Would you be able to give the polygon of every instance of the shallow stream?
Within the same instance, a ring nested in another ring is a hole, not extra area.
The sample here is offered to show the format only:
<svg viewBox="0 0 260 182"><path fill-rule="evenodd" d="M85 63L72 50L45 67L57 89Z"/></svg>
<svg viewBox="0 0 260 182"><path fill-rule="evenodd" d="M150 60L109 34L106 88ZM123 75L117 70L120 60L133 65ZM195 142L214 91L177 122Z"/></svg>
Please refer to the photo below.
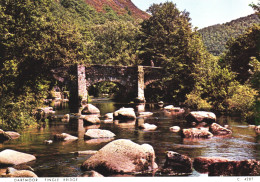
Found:
<svg viewBox="0 0 260 182"><path fill-rule="evenodd" d="M159 127L154 131L144 131L138 128L135 122L122 123L114 122L106 124L101 116L101 125L85 126L76 119L71 119L70 123L63 122L59 119L49 123L42 127L20 131L21 137L18 139L5 142L0 145L0 151L7 149L11 149L35 155L37 160L30 164L39 177L75 177L80 176L83 172L80 168L81 164L90 156L76 156L71 152L89 150L98 150L111 141L107 140L83 140L84 132L89 128L97 128L109 130L116 134L116 139L129 139L139 144L147 143L153 146L156 156L156 161L159 166L163 165L165 161L165 152L171 150L188 156L192 158L199 157L225 157L232 160L236 160L253 159L260 160L260 135L256 134L255 131L249 128L246 123L241 123L239 117L233 117L217 116L217 122L222 125L228 124L231 128L233 132L232 136L228 137L214 137L210 139L182 139L179 134L172 132L168 129L172 126L176 126L185 127L186 123L184 119L185 114L181 115L177 115L173 113L166 113L156 104L145 104L145 111L154 112L153 116L143 119L136 119L139 123L143 122L157 125ZM117 103L104 99L96 99L91 103L99 108L103 117L105 113L113 112L121 107L132 107L138 110L136 105L132 104L123 104ZM52 140L55 133L68 133L79 137L79 140L70 142L55 142L51 144L45 144L43 140ZM63 115L69 113L67 105L56 107L56 115ZM193 170L192 176L204 176L207 174L201 174Z"/></svg>

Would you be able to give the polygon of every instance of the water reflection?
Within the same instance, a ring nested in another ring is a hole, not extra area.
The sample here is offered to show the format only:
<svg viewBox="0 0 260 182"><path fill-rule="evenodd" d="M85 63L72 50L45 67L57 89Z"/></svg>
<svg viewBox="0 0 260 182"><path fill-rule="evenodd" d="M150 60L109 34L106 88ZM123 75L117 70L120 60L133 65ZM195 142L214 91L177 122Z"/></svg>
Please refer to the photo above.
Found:
<svg viewBox="0 0 260 182"><path fill-rule="evenodd" d="M177 133L171 132L169 128L173 126L178 126L182 128L188 127L184 118L185 114L178 114L170 112L166 112L162 109L153 104L148 104L140 106L132 104L122 104L106 101L100 101L92 103L101 110L101 116L107 113L113 112L122 107L131 107L135 108L138 114L138 106L149 112L153 112L153 115L147 118L140 118L130 121L112 121L106 122L101 119L101 123L97 125L84 126L84 121L77 117L71 118L69 123L66 123L57 118L53 122L47 123L43 126L35 129L32 128L25 131L20 131L21 137L16 140L13 140L0 144L0 151L8 148L32 154L37 157L36 163L31 165L35 170L38 176L42 177L55 176L79 176L83 173L80 169L80 166L88 157L76 157L69 152L89 150L98 150L114 139L101 139L85 140L84 136L86 129L95 128L106 129L116 134L115 139L128 139L140 144L147 143L153 146L156 154L156 163L161 167L165 161L165 152L171 150L192 158L199 157L225 157L232 160L255 159L260 160L260 135L256 133L253 129L248 128L246 123L240 123L240 119L236 117L218 117L217 122L223 125L228 124L233 132L232 136L224 137L214 137L210 139L184 139ZM76 141L70 142L56 142L48 145L44 144L44 140L52 140L55 133L67 133L80 138ZM138 128L143 123L155 124L159 127L154 131L144 131ZM56 108L56 115L68 114L68 108L60 108ZM191 176L201 176L195 170Z"/></svg>

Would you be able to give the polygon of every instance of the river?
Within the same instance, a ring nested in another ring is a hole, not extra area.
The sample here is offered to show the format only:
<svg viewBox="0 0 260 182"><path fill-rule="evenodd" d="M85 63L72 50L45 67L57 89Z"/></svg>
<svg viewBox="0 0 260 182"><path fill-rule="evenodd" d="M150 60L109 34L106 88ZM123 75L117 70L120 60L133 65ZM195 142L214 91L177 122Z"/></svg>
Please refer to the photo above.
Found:
<svg viewBox="0 0 260 182"><path fill-rule="evenodd" d="M138 119L138 122L143 122L157 125L159 127L154 131L144 131L138 128L134 122L121 123L114 122L106 124L101 116L101 125L84 126L75 119L71 119L70 123L63 122L59 119L48 123L42 127L35 128L31 128L18 132L22 135L19 139L8 141L0 145L0 151L7 149L11 149L35 155L37 159L36 161L29 163L39 177L75 177L80 176L83 172L80 168L81 164L90 156L75 156L72 152L87 150L98 150L111 141L88 140L84 140L82 136L88 128L97 128L109 130L116 134L115 139L129 139L139 144L147 143L153 146L156 156L156 161L159 166L163 165L165 161L165 152L170 150L189 156L190 158L201 157L224 157L233 160L255 159L260 161L260 135L257 135L254 130L248 128L248 123L241 123L239 117L235 117L217 116L217 122L222 125L228 124L233 132L232 136L224 138L222 137L214 137L210 139L182 139L178 133L173 133L168 129L172 126L178 126L185 127L186 123L184 118L185 114L181 115L167 114L156 104L145 104L145 111L149 111L155 113L151 117L144 119ZM103 117L105 113L113 112L121 107L130 107L137 108L135 104L116 103L105 99L96 99L91 103L99 108ZM43 140L52 140L55 133L67 133L80 137L79 140L70 142L55 142L51 144L45 144ZM56 115L61 115L70 113L66 104L61 106L56 107ZM207 174L201 174L194 170L190 176L207 176Z"/></svg>

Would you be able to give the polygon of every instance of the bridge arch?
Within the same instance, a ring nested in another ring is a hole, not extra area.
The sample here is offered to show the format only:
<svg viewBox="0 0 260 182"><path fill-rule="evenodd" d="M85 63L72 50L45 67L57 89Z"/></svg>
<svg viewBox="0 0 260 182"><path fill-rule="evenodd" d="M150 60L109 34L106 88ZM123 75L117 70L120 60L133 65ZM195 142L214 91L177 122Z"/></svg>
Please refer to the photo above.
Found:
<svg viewBox="0 0 260 182"><path fill-rule="evenodd" d="M126 87L129 92L134 92L135 94L134 98L136 102L145 102L144 90L147 85L162 78L162 70L161 68L145 66L117 66L95 65L74 65L53 70L54 76L57 80L65 83L69 83L70 93L70 103L74 103L74 105L79 105L80 101L87 99L88 95L88 88L92 85L96 83L105 81L112 82L116 82L125 87Z"/></svg>

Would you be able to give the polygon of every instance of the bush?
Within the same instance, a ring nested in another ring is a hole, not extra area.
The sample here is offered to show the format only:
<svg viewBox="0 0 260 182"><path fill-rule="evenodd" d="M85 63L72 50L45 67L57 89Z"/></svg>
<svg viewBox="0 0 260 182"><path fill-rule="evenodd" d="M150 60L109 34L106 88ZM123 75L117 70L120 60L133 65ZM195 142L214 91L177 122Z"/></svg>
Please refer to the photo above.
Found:
<svg viewBox="0 0 260 182"><path fill-rule="evenodd" d="M186 99L185 104L189 107L194 109L205 110L209 110L213 107L204 99L202 99L200 95L193 92L192 92L185 97L187 97L187 101Z"/></svg>

